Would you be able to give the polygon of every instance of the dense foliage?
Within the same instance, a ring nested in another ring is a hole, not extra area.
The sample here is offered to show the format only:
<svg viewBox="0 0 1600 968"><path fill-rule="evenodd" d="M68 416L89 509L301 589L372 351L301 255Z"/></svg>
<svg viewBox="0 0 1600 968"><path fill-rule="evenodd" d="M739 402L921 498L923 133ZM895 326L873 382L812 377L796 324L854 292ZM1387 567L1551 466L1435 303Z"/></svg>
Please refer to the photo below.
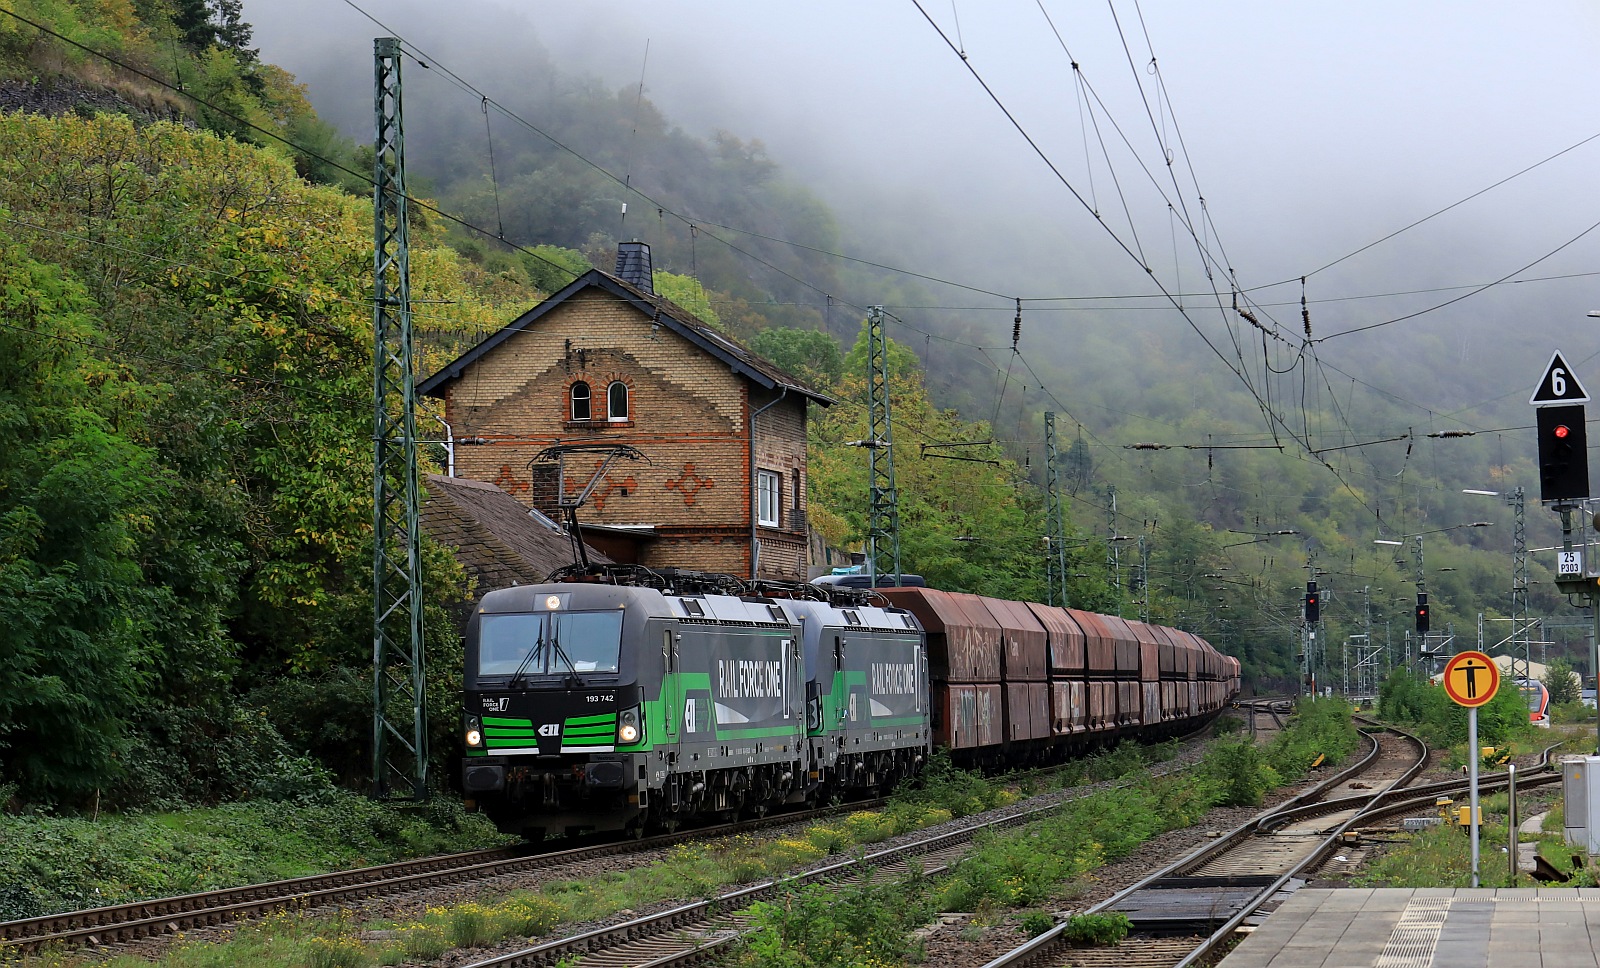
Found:
<svg viewBox="0 0 1600 968"><path fill-rule="evenodd" d="M1465 743L1468 731L1468 710L1452 701L1441 686L1397 669L1383 684L1380 694L1380 715L1391 721L1415 726L1419 733L1432 747L1445 748ZM1478 708L1478 738L1481 745L1499 745L1525 733L1530 728L1526 701L1519 690L1502 681L1501 687L1490 702Z"/></svg>
<svg viewBox="0 0 1600 968"><path fill-rule="evenodd" d="M0 472L0 609L10 619L0 637L0 660L16 677L0 697L0 772L26 799L67 803L167 803L259 793L279 775L292 790L306 772L295 756L310 750L343 776L364 767L364 666L370 662L370 321L366 298L371 235L362 202L303 181L290 163L243 145L160 122L0 115L1 386L9 458ZM471 268L423 244L414 260L414 291L443 297L427 325L444 336L481 326L487 310L470 289ZM429 549L440 732L449 729L453 638L442 607L463 592L452 558ZM308 724L307 710L326 710L328 718Z"/></svg>
<svg viewBox="0 0 1600 968"><path fill-rule="evenodd" d="M486 848L504 841L485 820L462 813L458 804L440 799L425 812L401 810L355 794L328 790L289 801L262 801L162 815L132 816L115 820L66 817L0 817L0 921L150 898L169 896L387 862L418 855Z"/></svg>
<svg viewBox="0 0 1600 968"><path fill-rule="evenodd" d="M1549 705L1554 706L1571 704L1579 701L1581 697L1579 677L1569 659L1561 657L1551 662L1541 680L1549 692Z"/></svg>

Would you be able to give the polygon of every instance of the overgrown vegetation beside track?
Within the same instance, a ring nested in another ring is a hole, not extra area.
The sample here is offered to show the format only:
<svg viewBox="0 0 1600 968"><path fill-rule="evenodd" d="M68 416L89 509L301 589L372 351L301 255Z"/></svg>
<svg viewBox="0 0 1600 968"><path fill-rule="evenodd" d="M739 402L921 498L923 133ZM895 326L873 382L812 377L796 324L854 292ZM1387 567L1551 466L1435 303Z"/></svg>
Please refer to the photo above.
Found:
<svg viewBox="0 0 1600 968"><path fill-rule="evenodd" d="M1177 753L1176 743L1146 748L1126 743L1054 773L987 779L936 760L921 783L897 793L881 813L857 812L776 841L743 836L681 846L650 867L549 884L538 891L428 909L409 919L366 923L281 916L201 944L176 946L160 963L190 968L213 965L375 965L434 959L450 948L479 946L665 902L707 896L731 885L758 881L927 826L1006 805L1025 795L1090 781L1124 778L1124 784L1065 803L1048 818L1008 832L984 836L951 876L934 880L918 877L840 892L809 888L759 907L746 963L794 968L839 968L896 964L916 954L909 933L938 911L980 911L993 918L1029 913L1036 928L1051 917L1047 912L1081 894L1097 866L1129 854L1152 836L1196 823L1215 804L1249 802L1290 777L1303 775L1319 752L1336 764L1358 741L1343 702L1308 699L1274 742L1262 750L1236 739L1222 740L1196 767L1164 777L1148 776L1148 767ZM485 846L494 835L454 813L425 824L358 798L335 795L325 802L231 807L111 825L44 819L47 835L25 852L0 853L0 878L20 872L28 884L42 884L45 871L75 871L59 879L61 908L112 902L108 889L147 895L194 890L418 853ZM109 962L115 968L144 963L126 956ZM113 858L144 856L143 863Z"/></svg>
<svg viewBox="0 0 1600 968"><path fill-rule="evenodd" d="M1414 728L1430 746L1441 749L1460 746L1466 742L1468 726L1467 710L1450 700L1442 687L1402 670L1395 670L1381 686L1379 713L1384 720ZM1526 703L1518 690L1504 682L1490 702L1478 709L1478 738L1482 745L1495 745L1526 737L1531 733Z"/></svg>
<svg viewBox="0 0 1600 968"><path fill-rule="evenodd" d="M423 811L401 810L349 792L327 789L322 794L285 802L257 801L176 813L129 814L103 818L0 815L0 921L293 877L441 853L485 848L507 841L479 816L465 814L454 801L436 800Z"/></svg>
<svg viewBox="0 0 1600 968"><path fill-rule="evenodd" d="M1543 731L1528 723L1528 709L1519 691L1503 682L1492 700L1478 710L1478 750L1467 750L1467 710L1451 702L1442 687L1396 671L1382 687L1380 711L1383 719L1414 729L1428 745L1443 750L1443 764L1454 771L1487 746L1495 749L1482 768L1499 771L1501 758L1535 753L1559 741L1575 753L1594 749L1594 711L1576 701L1552 707L1556 726ZM1470 886L1472 875L1468 829L1447 821L1412 834L1401 834L1352 883L1362 886ZM1595 869L1574 869L1573 853L1563 840L1560 787L1522 790L1517 798L1518 820L1548 811L1539 836L1520 834L1522 842L1538 841L1538 851L1553 866L1574 878L1566 886L1596 886ZM1511 872L1503 846L1509 839L1507 794L1492 794L1480 799L1480 859L1477 878L1485 886L1507 886ZM1463 796L1453 806L1467 803ZM1532 882L1524 874L1523 886Z"/></svg>
<svg viewBox="0 0 1600 968"><path fill-rule="evenodd" d="M1348 705L1339 700L1313 699L1302 701L1284 730L1264 750L1242 740L1225 740L1214 746L1196 768L1163 777L1145 776L1126 785L1068 802L1048 817L1018 829L985 835L949 876L934 881L912 876L896 886L902 912L977 912L981 918L996 919L1021 911L1024 930L1033 935L1054 920L1049 911L1082 895L1100 865L1127 856L1154 836L1197 823L1211 807L1224 804L1259 804L1267 791L1307 774L1320 753L1329 766L1338 765L1360 745ZM806 900L764 905L757 910L758 929L747 949L745 966L765 965L776 939L805 935L801 956L781 963L788 968L864 968L885 963L875 958L894 947L877 941L871 949L855 947L844 927L872 914L879 895L837 895L821 923L837 930L829 945L816 939L817 924L798 925L810 909ZM1081 778L1101 779L1113 763L1121 776L1132 776L1142 768L1139 748L1128 744L1083 762ZM882 924L898 924L895 917L884 917ZM851 903L862 906L855 912L844 910ZM909 950L909 942L902 938L900 951Z"/></svg>
<svg viewBox="0 0 1600 968"><path fill-rule="evenodd" d="M1358 886L1387 887L1465 887L1471 885L1469 829L1446 820L1439 825L1414 833L1401 832L1365 870L1351 880ZM1519 833L1520 843L1537 842L1537 852L1555 868L1572 876L1572 881L1558 886L1600 886L1595 868L1574 868L1574 849L1564 843L1561 793L1559 785L1520 789L1518 799L1518 822L1545 813L1540 834ZM1509 867L1506 859L1508 795L1500 791L1480 798L1480 883L1488 888L1509 884ZM1590 752L1594 744L1593 726L1557 726L1549 731L1529 727L1517 732L1507 743L1512 751L1528 754L1560 741L1568 752ZM1454 766L1464 759L1464 749L1451 750L1450 760ZM1456 798L1451 807L1465 806L1466 796ZM1522 887L1533 884L1525 870L1521 880Z"/></svg>

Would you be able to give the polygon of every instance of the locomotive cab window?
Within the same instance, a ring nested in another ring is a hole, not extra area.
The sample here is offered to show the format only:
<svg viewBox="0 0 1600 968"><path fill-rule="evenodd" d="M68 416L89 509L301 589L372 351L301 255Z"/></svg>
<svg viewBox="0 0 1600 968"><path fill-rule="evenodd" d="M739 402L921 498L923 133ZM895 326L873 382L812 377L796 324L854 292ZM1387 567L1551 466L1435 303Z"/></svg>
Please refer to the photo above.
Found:
<svg viewBox="0 0 1600 968"><path fill-rule="evenodd" d="M509 613L481 616L477 673L479 677L525 675L530 676L617 672L621 643L622 614L618 609L600 612Z"/></svg>

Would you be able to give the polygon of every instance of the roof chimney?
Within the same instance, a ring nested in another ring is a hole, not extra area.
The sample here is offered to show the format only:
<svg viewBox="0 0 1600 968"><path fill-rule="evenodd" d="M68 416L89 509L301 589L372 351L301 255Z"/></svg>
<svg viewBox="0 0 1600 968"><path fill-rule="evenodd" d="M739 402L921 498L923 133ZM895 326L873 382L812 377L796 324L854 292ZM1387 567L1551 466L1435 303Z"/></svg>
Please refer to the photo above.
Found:
<svg viewBox="0 0 1600 968"><path fill-rule="evenodd" d="M619 243L614 274L624 281L650 295L654 296L651 254L648 244L636 240Z"/></svg>

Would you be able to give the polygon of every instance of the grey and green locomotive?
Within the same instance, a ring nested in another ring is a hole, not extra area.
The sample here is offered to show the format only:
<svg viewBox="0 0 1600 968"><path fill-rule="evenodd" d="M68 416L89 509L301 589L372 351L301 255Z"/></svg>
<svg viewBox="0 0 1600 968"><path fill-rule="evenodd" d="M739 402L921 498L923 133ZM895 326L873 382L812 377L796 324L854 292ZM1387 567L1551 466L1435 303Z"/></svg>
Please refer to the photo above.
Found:
<svg viewBox="0 0 1600 968"><path fill-rule="evenodd" d="M887 784L921 767L928 752L927 663L920 626L908 612L861 603L846 607L804 597L828 597L814 589L795 599L755 593L722 576L621 568L543 584L486 593L468 624L465 653L464 792L502 830L536 840L548 832L641 832L699 818L727 819Z"/></svg>

